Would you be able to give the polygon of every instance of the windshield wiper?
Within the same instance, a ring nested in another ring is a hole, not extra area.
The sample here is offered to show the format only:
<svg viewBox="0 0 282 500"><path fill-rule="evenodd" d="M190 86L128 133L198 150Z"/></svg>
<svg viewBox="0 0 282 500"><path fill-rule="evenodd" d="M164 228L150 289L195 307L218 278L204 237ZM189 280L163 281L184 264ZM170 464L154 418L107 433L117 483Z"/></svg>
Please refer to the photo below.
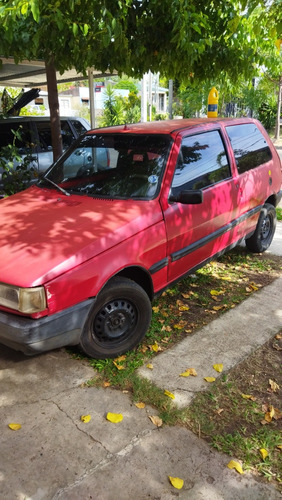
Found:
<svg viewBox="0 0 282 500"><path fill-rule="evenodd" d="M44 176L43 179L47 181L55 187L60 191L66 195L66 196L70 196L71 194L64 189L48 178Z"/></svg>

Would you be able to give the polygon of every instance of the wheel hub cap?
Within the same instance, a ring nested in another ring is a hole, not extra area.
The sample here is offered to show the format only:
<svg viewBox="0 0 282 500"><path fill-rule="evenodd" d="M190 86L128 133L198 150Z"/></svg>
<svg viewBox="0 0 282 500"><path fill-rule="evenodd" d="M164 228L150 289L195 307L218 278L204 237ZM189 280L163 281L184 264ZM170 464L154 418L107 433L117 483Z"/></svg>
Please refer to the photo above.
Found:
<svg viewBox="0 0 282 500"><path fill-rule="evenodd" d="M271 226L269 217L266 217L263 221L261 229L261 237L262 239L266 239L268 237L270 230Z"/></svg>
<svg viewBox="0 0 282 500"><path fill-rule="evenodd" d="M130 301L119 299L117 300L113 300L102 307L96 316L94 322L94 329L95 335L100 341L109 342L122 338L127 337L131 332L136 323L137 317L136 309Z"/></svg>

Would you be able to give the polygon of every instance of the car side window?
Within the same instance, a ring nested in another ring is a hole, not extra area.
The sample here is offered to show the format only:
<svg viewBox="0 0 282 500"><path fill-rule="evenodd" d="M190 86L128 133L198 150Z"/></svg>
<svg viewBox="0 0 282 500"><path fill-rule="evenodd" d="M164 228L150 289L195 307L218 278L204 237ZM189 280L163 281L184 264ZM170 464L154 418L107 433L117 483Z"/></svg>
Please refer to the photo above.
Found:
<svg viewBox="0 0 282 500"><path fill-rule="evenodd" d="M39 138L39 142L41 151L52 151L51 127L50 122L43 122L38 121L36 124L38 132ZM71 145L75 138L69 125L66 120L61 120L61 131L62 137L63 149L67 149Z"/></svg>
<svg viewBox="0 0 282 500"><path fill-rule="evenodd" d="M81 122L77 120L71 120L71 124L74 128L78 136L82 134L87 130Z"/></svg>
<svg viewBox="0 0 282 500"><path fill-rule="evenodd" d="M196 190L205 188L223 180L231 177L230 168L223 142L219 131L216 130L195 135L188 136L183 139L179 156L172 183L171 195L177 196L183 190Z"/></svg>
<svg viewBox="0 0 282 500"><path fill-rule="evenodd" d="M12 123L4 123L0 124L0 148L13 144L18 148L20 153L25 154L30 153L34 145L31 135L31 131L28 123L24 122L25 123L16 122Z"/></svg>
<svg viewBox="0 0 282 500"><path fill-rule="evenodd" d="M255 124L243 124L241 125L234 125L226 127L226 130L229 137L236 161L238 172L242 173L254 168L271 160L272 156L270 149L263 135L256 126Z"/></svg>

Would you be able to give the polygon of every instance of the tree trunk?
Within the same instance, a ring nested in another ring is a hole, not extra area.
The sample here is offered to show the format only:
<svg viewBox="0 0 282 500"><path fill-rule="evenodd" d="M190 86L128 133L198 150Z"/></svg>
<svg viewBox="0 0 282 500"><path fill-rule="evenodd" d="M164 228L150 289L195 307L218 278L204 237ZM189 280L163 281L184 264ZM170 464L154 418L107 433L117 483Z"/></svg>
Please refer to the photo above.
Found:
<svg viewBox="0 0 282 500"><path fill-rule="evenodd" d="M50 112L51 129L51 133L53 152L53 161L56 161L62 153L62 141L60 119L58 94L56 74L56 69L52 58L49 62L45 61L46 72L47 80L48 96L48 100Z"/></svg>
<svg viewBox="0 0 282 500"><path fill-rule="evenodd" d="M282 91L282 74L279 78L278 92L278 96L277 115L276 121L275 138L277 140L279 140L280 136L280 121L281 109Z"/></svg>

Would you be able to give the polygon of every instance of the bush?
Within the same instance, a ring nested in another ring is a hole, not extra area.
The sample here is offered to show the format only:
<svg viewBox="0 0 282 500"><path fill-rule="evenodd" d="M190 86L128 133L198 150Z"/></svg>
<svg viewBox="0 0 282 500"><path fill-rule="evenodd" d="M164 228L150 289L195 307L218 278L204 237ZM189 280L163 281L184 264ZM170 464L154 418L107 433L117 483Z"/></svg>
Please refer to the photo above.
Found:
<svg viewBox="0 0 282 500"><path fill-rule="evenodd" d="M277 111L277 106L274 104L266 103L262 103L258 110L258 118L261 122L267 131L269 131L275 127Z"/></svg>
<svg viewBox="0 0 282 500"><path fill-rule="evenodd" d="M19 152L19 150L15 145L16 138L21 139L19 130L18 132L13 131L14 135L13 143L0 148L0 167L2 171L2 182L4 187L0 195L8 196L14 194L27 188L32 179L37 178L37 170L30 164L36 159L30 154L28 154L23 158Z"/></svg>

